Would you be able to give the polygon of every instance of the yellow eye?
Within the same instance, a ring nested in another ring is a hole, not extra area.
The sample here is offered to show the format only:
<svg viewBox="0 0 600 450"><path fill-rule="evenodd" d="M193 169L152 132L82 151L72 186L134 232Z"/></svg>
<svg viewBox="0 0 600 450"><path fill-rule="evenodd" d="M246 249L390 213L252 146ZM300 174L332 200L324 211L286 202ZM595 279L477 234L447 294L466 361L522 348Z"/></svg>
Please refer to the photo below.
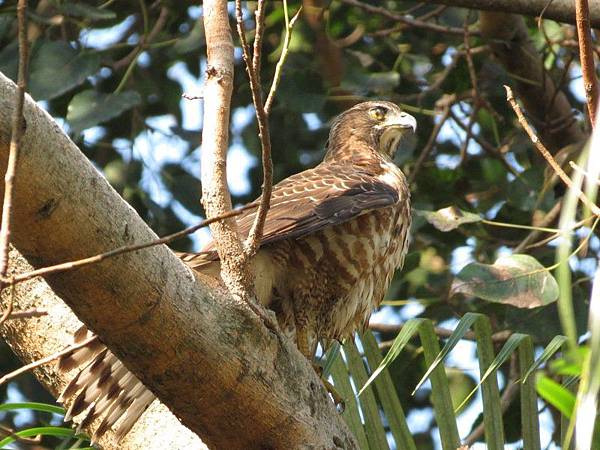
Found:
<svg viewBox="0 0 600 450"><path fill-rule="evenodd" d="M385 117L385 112L383 108L378 107L370 110L369 109L369 113L370 117L378 121L382 121Z"/></svg>

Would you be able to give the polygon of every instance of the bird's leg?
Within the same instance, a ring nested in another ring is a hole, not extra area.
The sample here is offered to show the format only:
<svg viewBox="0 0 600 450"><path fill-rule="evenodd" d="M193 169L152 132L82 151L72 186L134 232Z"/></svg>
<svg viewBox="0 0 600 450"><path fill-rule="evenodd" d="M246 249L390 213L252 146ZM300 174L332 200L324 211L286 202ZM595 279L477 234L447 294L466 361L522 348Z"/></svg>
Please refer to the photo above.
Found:
<svg viewBox="0 0 600 450"><path fill-rule="evenodd" d="M309 344L308 330L302 319L302 316L296 313L295 317L296 327L296 344L299 350L311 363L313 368L319 377L325 388L332 397L337 410L341 413L345 408L345 404L344 400L334 387L323 375L323 370L321 366L313 360L314 351Z"/></svg>
<svg viewBox="0 0 600 450"><path fill-rule="evenodd" d="M334 385L327 380L323 375L322 367L317 364L313 363L313 367L327 391L332 397L336 409L339 413L343 413L345 409L345 400L336 390Z"/></svg>

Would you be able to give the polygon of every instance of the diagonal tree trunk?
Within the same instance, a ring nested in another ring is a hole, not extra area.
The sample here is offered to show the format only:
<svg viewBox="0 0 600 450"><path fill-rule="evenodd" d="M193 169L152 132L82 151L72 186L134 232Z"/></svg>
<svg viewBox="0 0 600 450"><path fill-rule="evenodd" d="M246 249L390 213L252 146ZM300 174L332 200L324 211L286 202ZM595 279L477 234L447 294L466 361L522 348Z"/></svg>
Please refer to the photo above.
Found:
<svg viewBox="0 0 600 450"><path fill-rule="evenodd" d="M0 330L0 334L24 363L29 363L53 354L72 344L72 333L80 327L81 323L70 309L53 291L43 279L34 279L18 285L15 291L14 307L16 311L37 308L44 311L48 314L38 318L8 320ZM156 400L121 442L117 444L114 434L110 431L101 438L98 443L104 449L144 450L153 449L201 449L206 448L197 436L181 424L168 408ZM34 370L35 375L55 398L61 392L73 374L66 374L56 369L56 364L46 364ZM10 256L11 275L31 271L33 268L17 250L12 249ZM4 290L2 305L6 304L9 290ZM85 431L90 433L99 423L95 423Z"/></svg>

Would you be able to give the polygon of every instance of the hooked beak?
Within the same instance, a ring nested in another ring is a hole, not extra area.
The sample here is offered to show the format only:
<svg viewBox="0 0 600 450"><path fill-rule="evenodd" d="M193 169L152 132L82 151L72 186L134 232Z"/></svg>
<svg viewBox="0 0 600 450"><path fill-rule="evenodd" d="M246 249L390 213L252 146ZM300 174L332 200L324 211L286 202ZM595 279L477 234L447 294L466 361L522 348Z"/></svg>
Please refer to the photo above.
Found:
<svg viewBox="0 0 600 450"><path fill-rule="evenodd" d="M417 124L416 119L411 115L405 112L400 113L391 117L387 120L385 125L386 127L402 129L410 129L414 132L416 132Z"/></svg>

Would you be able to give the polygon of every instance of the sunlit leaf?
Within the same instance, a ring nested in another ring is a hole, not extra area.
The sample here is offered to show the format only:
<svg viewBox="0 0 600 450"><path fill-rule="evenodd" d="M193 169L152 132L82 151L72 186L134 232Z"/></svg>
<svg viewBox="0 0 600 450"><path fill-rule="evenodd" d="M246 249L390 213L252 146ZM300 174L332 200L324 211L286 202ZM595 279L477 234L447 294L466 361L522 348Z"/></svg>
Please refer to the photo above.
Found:
<svg viewBox="0 0 600 450"><path fill-rule="evenodd" d="M461 319L439 354L435 358L435 359L429 366L426 372L418 383L412 393L416 392L423 383L427 380L430 375L452 350L470 329L474 322L481 316L475 313L466 313Z"/></svg>
<svg viewBox="0 0 600 450"><path fill-rule="evenodd" d="M427 221L441 231L450 231L464 224L478 222L482 220L480 216L476 214L461 210L453 206L451 206L435 211L418 211L418 213L424 216Z"/></svg>
<svg viewBox="0 0 600 450"><path fill-rule="evenodd" d="M536 388L538 393L544 400L552 405L564 415L569 418L571 417L575 404L575 395L565 387L548 377L541 374L538 374L536 381Z"/></svg>
<svg viewBox="0 0 600 450"><path fill-rule="evenodd" d="M463 268L456 277L451 288L451 295L460 293L481 298L488 301L513 305L519 308L534 308L554 302L558 297L558 286L556 281L549 271L542 266L536 259L528 255L515 254L510 256L500 258L492 265L477 263L472 263Z"/></svg>

